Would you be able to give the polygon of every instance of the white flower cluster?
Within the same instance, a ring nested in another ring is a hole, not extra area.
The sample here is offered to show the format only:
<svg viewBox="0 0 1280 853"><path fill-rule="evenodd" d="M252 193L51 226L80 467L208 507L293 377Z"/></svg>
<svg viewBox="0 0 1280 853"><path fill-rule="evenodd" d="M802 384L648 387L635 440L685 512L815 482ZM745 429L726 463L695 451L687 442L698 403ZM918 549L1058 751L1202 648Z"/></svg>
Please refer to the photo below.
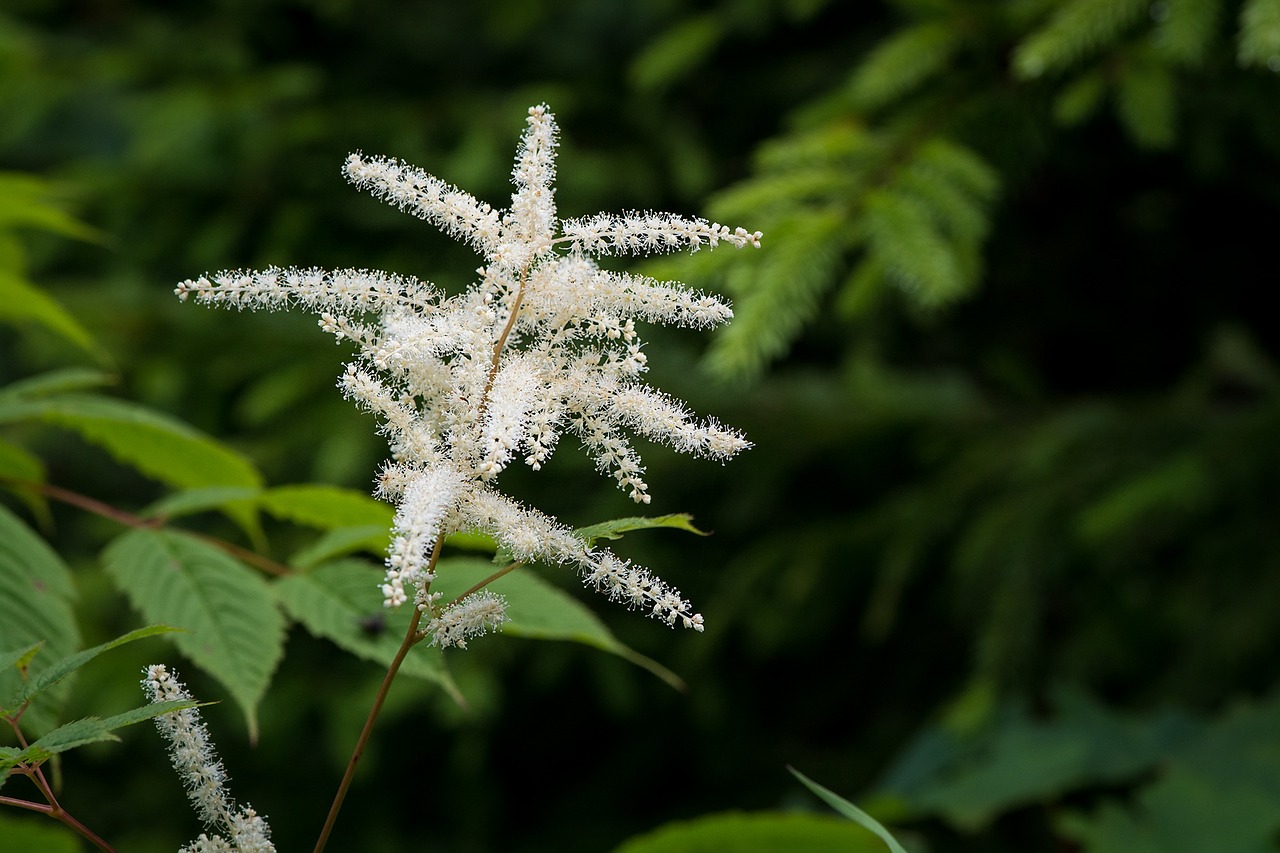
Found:
<svg viewBox="0 0 1280 853"><path fill-rule="evenodd" d="M449 624L426 589L439 539L452 531L477 530L489 534L517 558L576 565L590 585L673 625L702 629L702 620L674 588L600 549L589 549L566 526L501 494L495 480L515 459L539 470L566 434L577 438L597 465L639 504L650 500L642 463L629 437L635 434L699 456L726 460L750 445L739 433L712 420L698 420L680 403L642 381L648 365L636 321L706 329L729 321L733 312L722 300L681 286L600 268L594 257L759 244L760 234L669 214L641 213L558 220L554 200L556 125L545 104L530 109L512 175L515 188L509 210L499 210L401 160L352 154L343 167L349 182L470 244L484 258L473 286L449 297L416 278L367 271L279 270L225 272L178 285L178 297L242 308L299 306L321 313L321 327L360 348L339 383L344 394L379 417L393 457L381 476L379 495L398 504L383 594L389 607L414 599L442 631Z"/></svg>
<svg viewBox="0 0 1280 853"><path fill-rule="evenodd" d="M270 840L270 830L265 820L250 807L236 807L231 801L226 789L227 776L197 710L193 708L155 716L156 726L169 744L171 763L181 779L197 814L206 825L218 825L227 833L227 837L202 833L197 840L181 849L180 853L272 853L276 850ZM144 670L143 688L152 703L176 700L192 700L191 693L162 665L151 665Z"/></svg>
<svg viewBox="0 0 1280 853"><path fill-rule="evenodd" d="M442 647L455 646L466 649L467 639L482 635L497 628L507 620L506 599L487 590L481 590L446 608L428 624L427 632L432 636L432 643Z"/></svg>

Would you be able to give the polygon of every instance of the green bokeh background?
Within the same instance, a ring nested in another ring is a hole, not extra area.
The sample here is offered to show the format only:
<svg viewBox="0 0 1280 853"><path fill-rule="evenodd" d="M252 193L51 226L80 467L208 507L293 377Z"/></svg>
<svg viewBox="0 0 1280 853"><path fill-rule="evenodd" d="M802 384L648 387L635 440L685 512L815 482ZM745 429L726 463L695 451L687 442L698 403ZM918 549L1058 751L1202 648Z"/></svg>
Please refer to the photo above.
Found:
<svg viewBox="0 0 1280 853"><path fill-rule="evenodd" d="M1280 748L1274 690L1280 606L1280 337L1272 304L1280 203L1280 80L1264 65L1237 62L1241 16L1267 3L1159 2L1042 81L1010 72L1010 55L1056 4L928 0L883 4L790 0L498 2L7 0L0 12L0 167L52 180L59 202L104 235L101 244L30 232L28 274L88 326L109 356L120 394L181 418L246 453L274 484L324 482L368 490L385 446L333 386L345 354L304 315L239 314L177 303L174 284L210 270L296 265L396 270L458 289L470 281L476 258L417 221L348 188L339 172L348 151L398 156L501 206L526 107L548 102L563 129L556 200L563 216L638 208L705 214L709 197L756 174L761 144L820 124L946 133L981 155L1001 179L973 289L943 305L888 287L855 312L828 295L793 347L760 374L724 377L705 368L706 335L650 330L652 382L746 432L757 446L725 467L645 447L655 513L692 512L711 538L658 530L629 536L619 549L680 587L707 616L705 635L671 631L577 590L627 644L678 672L690 687L681 694L630 663L580 646L491 638L452 658L468 708L409 680L396 686L330 850L601 851L668 822L724 811L816 808L787 763L897 824L914 851L1273 850L1280 823ZM206 711L239 797L269 816L280 850L309 850L381 673L295 628L252 746L231 702ZM198 833L152 732L136 727L121 743L70 754L62 767L67 808L124 851L172 850ZM838 98L858 65L906 24L936 18L975 28L966 51L898 108ZM112 525L60 508L50 540L76 570L87 641L99 642L139 624L96 563ZM503 475L511 491L578 526L635 511L567 445L543 473ZM49 465L49 481L133 510L161 496L161 489L66 434L23 434ZM135 704L140 666L176 653L156 639L97 661L76 683L76 712L109 714ZM0 381L87 360L36 329L0 333ZM1151 19L1212 7L1205 50L1194 63L1149 53ZM1167 132L1141 118L1144 89L1127 86L1144 62L1167 71L1180 108ZM1061 93L1093 72L1116 91L1109 103L1064 118ZM218 684L173 660L200 699L220 699ZM271 542L282 554L309 534L281 528ZM858 268L852 251L833 280Z"/></svg>

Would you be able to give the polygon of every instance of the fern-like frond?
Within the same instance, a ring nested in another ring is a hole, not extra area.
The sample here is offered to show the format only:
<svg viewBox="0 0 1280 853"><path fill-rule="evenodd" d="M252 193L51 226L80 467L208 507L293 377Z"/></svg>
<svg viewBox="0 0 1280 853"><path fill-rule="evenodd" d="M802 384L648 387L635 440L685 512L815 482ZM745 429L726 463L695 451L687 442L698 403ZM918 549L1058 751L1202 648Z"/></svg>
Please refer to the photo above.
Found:
<svg viewBox="0 0 1280 853"><path fill-rule="evenodd" d="M1176 63L1187 66L1198 66L1203 63L1218 32L1222 15L1222 0L1167 0L1157 8L1161 10L1155 14L1157 22L1153 35L1152 44L1160 55Z"/></svg>
<svg viewBox="0 0 1280 853"><path fill-rule="evenodd" d="M1265 67L1274 72L1280 72L1280 0L1246 0L1240 14L1240 30L1237 56L1241 65Z"/></svg>
<svg viewBox="0 0 1280 853"><path fill-rule="evenodd" d="M1149 0L1071 0L1060 7L1044 26L1025 37L1014 51L1012 62L1014 73L1023 80L1068 68L1087 55L1096 53L1115 43L1149 11Z"/></svg>
<svg viewBox="0 0 1280 853"><path fill-rule="evenodd" d="M812 209L798 208L787 217L769 224L776 248L762 263L734 266L726 281L727 288L735 297L735 320L718 335L709 354L710 368L723 375L756 374L770 361L784 354L805 324L817 314L823 295L829 290L852 237L846 217L840 209Z"/></svg>
<svg viewBox="0 0 1280 853"><path fill-rule="evenodd" d="M876 110L910 93L929 80L941 74L947 67L961 44L961 31L951 21L939 20L919 24L900 30L872 50L855 70L848 84L848 96L852 106L860 110Z"/></svg>
<svg viewBox="0 0 1280 853"><path fill-rule="evenodd" d="M1117 84L1116 113L1131 139L1140 147L1162 149L1172 146L1176 136L1177 104L1173 73L1169 65L1152 62L1136 62L1129 65Z"/></svg>
<svg viewBox="0 0 1280 853"><path fill-rule="evenodd" d="M885 189L878 189L867 195L863 223L866 231L868 251L880 261L892 282L926 305L938 305L952 300L965 291L967 282L953 246L939 230L931 209L919 198L909 194Z"/></svg>

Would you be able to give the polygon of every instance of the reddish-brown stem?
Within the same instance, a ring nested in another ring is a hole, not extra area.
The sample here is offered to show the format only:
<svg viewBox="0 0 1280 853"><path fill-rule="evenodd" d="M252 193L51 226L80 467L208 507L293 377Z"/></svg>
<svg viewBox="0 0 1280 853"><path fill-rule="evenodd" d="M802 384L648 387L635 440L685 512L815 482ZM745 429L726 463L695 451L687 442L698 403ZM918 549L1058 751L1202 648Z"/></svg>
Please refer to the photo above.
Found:
<svg viewBox="0 0 1280 853"><path fill-rule="evenodd" d="M116 853L115 849L104 840L78 820L64 810L55 802L47 805L4 796L0 796L0 805L7 805L44 814L60 822L106 853ZM42 788L42 793L48 798L53 796Z"/></svg>
<svg viewBox="0 0 1280 853"><path fill-rule="evenodd" d="M164 519L157 518L149 519L137 516L84 495L46 483L8 478L4 479L38 491L45 496L111 520L124 526L140 529L152 529L163 525ZM221 539L196 533L190 534L226 552L241 561L274 575L283 576L292 573L288 567L257 553Z"/></svg>
<svg viewBox="0 0 1280 853"><path fill-rule="evenodd" d="M493 349L492 363L481 398L481 410L487 403L488 396L499 369L501 355L507 340L516 322L526 290L528 271L527 269L522 272L521 279L515 299L512 305L511 313L501 334Z"/></svg>
<svg viewBox="0 0 1280 853"><path fill-rule="evenodd" d="M321 853L326 845L347 792L353 780L357 767L372 733L377 718L388 694L391 685L410 649L423 638L417 633L422 614L416 607L404 638L383 679L363 728L358 739L313 852ZM438 537L426 571L430 575L439 559L444 537Z"/></svg>
<svg viewBox="0 0 1280 853"><path fill-rule="evenodd" d="M455 603L461 601L470 595L487 586L494 581L523 565L523 561L513 561L499 570L490 575L453 599Z"/></svg>

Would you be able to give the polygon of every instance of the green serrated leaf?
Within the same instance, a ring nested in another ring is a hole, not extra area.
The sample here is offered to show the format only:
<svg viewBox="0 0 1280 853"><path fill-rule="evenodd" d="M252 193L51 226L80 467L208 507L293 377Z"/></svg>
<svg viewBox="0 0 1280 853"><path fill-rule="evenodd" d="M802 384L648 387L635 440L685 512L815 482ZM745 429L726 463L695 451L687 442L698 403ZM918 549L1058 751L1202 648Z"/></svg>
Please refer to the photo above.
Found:
<svg viewBox="0 0 1280 853"><path fill-rule="evenodd" d="M842 815L856 822L879 837L893 853L906 853L906 851L887 829L864 811L828 789L820 785L793 768L788 767L789 771L812 792Z"/></svg>
<svg viewBox="0 0 1280 853"><path fill-rule="evenodd" d="M361 492L322 484L306 484L272 488L262 493L259 499L260 506L266 511L279 518L323 529L376 525L388 532L394 520L394 508Z"/></svg>
<svg viewBox="0 0 1280 853"><path fill-rule="evenodd" d="M674 822L632 839L615 849L614 853L833 853L878 853L883 847L858 827L830 816L798 813L728 813L701 817L690 821Z"/></svg>
<svg viewBox="0 0 1280 853"><path fill-rule="evenodd" d="M617 655L651 672L677 689L684 689L684 682L668 669L622 644L593 612L576 599L541 578L533 568L522 567L500 577L485 588L506 598L509 621L502 628L502 633L534 639L578 642ZM455 598L494 573L493 563L473 558L450 558L439 561L432 591L443 593L446 601Z"/></svg>
<svg viewBox="0 0 1280 853"><path fill-rule="evenodd" d="M35 656L43 646L44 642L38 642L28 646L0 653L0 671L8 670L12 667L23 669L27 667Z"/></svg>
<svg viewBox="0 0 1280 853"><path fill-rule="evenodd" d="M174 632L179 630L165 625L154 625L132 631L115 639L86 650L78 652L51 663L28 681L24 687L21 696L23 700L31 699L53 686L76 670L104 652L137 640Z"/></svg>
<svg viewBox="0 0 1280 853"><path fill-rule="evenodd" d="M81 642L72 606L75 593L70 571L51 548L6 508L0 506L0 649L28 649L33 644L43 642L48 653L56 659L71 653ZM25 720L33 730L50 727L67 694L64 685L43 697L26 711ZM0 707L13 708L19 704L24 681L15 669L0 670ZM38 658L33 662L32 677L39 673Z"/></svg>
<svg viewBox="0 0 1280 853"><path fill-rule="evenodd" d="M105 718L87 717L67 723L50 732L33 743L30 747L42 750L50 755L61 753L90 743L120 740L112 731L116 729L131 725L168 713L193 707L199 704L193 700L173 700L146 705L133 710Z"/></svg>
<svg viewBox="0 0 1280 853"><path fill-rule="evenodd" d="M45 762L53 755L45 749L33 744L23 749L19 749L7 747L0 747L0 768L9 769L22 764L36 765Z"/></svg>
<svg viewBox="0 0 1280 853"><path fill-rule="evenodd" d="M146 619L183 628L188 632L174 636L175 645L191 660L220 681L244 711L251 737L256 736L256 709L284 652L285 620L277 608L270 586L253 570L209 544L183 533L136 529L114 540L102 554L107 572Z"/></svg>
<svg viewBox="0 0 1280 853"><path fill-rule="evenodd" d="M385 666L389 665L396 654L406 632L411 613L407 607L392 611L384 607L379 585L382 579L382 568L359 560L342 560L318 566L311 570L280 578L272 586L275 595L291 617L304 625L311 634L329 640L350 653ZM456 690L444 667L438 650L418 646L405 658L401 672L436 683L456 694Z"/></svg>
<svg viewBox="0 0 1280 853"><path fill-rule="evenodd" d="M622 538L623 534L638 530L661 528L669 528L680 529L701 536L710 535L692 525L692 516L688 514L670 514L656 517L626 517L607 521L577 529L576 534L585 540L589 546L601 539L615 540Z"/></svg>

